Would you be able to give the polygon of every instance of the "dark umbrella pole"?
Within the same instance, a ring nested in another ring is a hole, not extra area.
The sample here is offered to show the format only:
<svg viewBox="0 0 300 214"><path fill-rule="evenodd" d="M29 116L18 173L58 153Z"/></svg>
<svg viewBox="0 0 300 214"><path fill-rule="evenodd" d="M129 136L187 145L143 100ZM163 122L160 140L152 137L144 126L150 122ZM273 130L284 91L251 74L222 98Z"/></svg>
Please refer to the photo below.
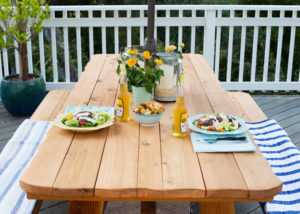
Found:
<svg viewBox="0 0 300 214"><path fill-rule="evenodd" d="M156 52L158 50L157 49L156 41L154 37L154 33L155 9L155 0L148 0L148 20L147 37L144 48L145 51L149 51L151 54ZM149 202L143 201L145 202L141 202L141 214L155 214L156 212L156 202L147 201Z"/></svg>
<svg viewBox="0 0 300 214"><path fill-rule="evenodd" d="M155 40L154 35L155 17L155 0L148 0L148 21L147 34L147 38L145 43L144 50L146 50L150 52L150 53L154 53L157 51L156 38Z"/></svg>

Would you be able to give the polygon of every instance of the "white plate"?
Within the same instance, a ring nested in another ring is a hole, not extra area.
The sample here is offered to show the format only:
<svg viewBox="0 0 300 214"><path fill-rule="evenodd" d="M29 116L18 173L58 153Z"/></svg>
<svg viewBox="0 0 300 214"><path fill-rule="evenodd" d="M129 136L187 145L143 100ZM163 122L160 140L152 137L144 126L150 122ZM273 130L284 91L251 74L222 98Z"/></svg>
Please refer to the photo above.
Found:
<svg viewBox="0 0 300 214"><path fill-rule="evenodd" d="M95 126L96 127L70 127L62 123L62 119L67 115L70 113L70 112L57 115L56 119L53 122L54 125L60 128L67 130L78 132L90 132L98 130L113 125L114 115L106 113L107 112L97 111L90 111L93 112L98 112L108 114L110 117L104 124Z"/></svg>
<svg viewBox="0 0 300 214"><path fill-rule="evenodd" d="M190 117L187 119L189 124L189 129L194 131L197 132L205 134L214 135L231 135L240 134L246 132L248 129L248 127L243 119L234 116L228 115L234 118L240 123L241 127L240 126L237 130L231 131L227 131L222 132L210 131L199 128L195 125L193 123L194 120L202 117L206 114L201 114L197 115Z"/></svg>

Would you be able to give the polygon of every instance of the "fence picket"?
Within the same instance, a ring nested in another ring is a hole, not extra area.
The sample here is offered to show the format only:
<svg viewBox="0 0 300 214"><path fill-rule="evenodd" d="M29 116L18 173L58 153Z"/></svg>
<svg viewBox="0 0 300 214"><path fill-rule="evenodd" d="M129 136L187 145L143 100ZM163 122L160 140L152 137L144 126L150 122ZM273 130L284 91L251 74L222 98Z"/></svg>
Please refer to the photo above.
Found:
<svg viewBox="0 0 300 214"><path fill-rule="evenodd" d="M180 49L180 45L182 42L183 31L183 27L181 26L179 26L178 29L178 42L177 46L178 50ZM183 11L181 10L179 10L179 17L182 18L183 16Z"/></svg>
<svg viewBox="0 0 300 214"><path fill-rule="evenodd" d="M165 46L169 46L170 44L170 26L166 26L165 29ZM170 10L166 10L166 19L170 19Z"/></svg>
<svg viewBox="0 0 300 214"><path fill-rule="evenodd" d="M20 73L19 60L19 55L18 50L14 49L16 50L14 50L15 60L16 74L19 74ZM16 41L14 39L14 46L17 47L18 45Z"/></svg>
<svg viewBox="0 0 300 214"><path fill-rule="evenodd" d="M89 52L90 58L93 54L94 56L94 38L93 27L89 27ZM89 18L93 18L93 11L91 10L88 11L88 16Z"/></svg>
<svg viewBox="0 0 300 214"><path fill-rule="evenodd" d="M291 27L290 41L289 54L288 63L287 78L287 82L291 82L292 76L293 59L294 53L295 36L296 31L296 27L292 26L294 27ZM296 18L297 14L297 11L294 10L291 17Z"/></svg>
<svg viewBox="0 0 300 214"><path fill-rule="evenodd" d="M8 60L7 49L3 48L2 53L3 51L3 59L4 73L5 76L9 75Z"/></svg>
<svg viewBox="0 0 300 214"><path fill-rule="evenodd" d="M256 67L257 53L258 37L258 26L255 26L254 29L253 41L252 50L252 55L251 72L251 76L250 80L251 82L255 82L256 74ZM261 11L257 10L255 12L255 18L259 18L259 14L260 12Z"/></svg>
<svg viewBox="0 0 300 214"><path fill-rule="evenodd" d="M196 32L196 28L197 27L193 26L191 28L191 53L195 53L195 40ZM192 10L192 18L196 18L196 10Z"/></svg>
<svg viewBox="0 0 300 214"><path fill-rule="evenodd" d="M44 48L44 37L43 32L42 30L39 34L39 50L40 60L40 64L41 74L45 81L46 81L45 63Z"/></svg>
<svg viewBox="0 0 300 214"><path fill-rule="evenodd" d="M69 56L69 47L68 32L68 28L66 27L63 28L64 44L64 52L65 68L65 80L66 82L70 82L70 73ZM63 18L66 19L67 19L67 11L63 11Z"/></svg>
<svg viewBox="0 0 300 214"><path fill-rule="evenodd" d="M283 27L281 26L280 25L279 30L278 38L277 49L276 61L275 74L275 82L279 82L280 78L280 72L281 56L282 48L283 32ZM280 12L280 18L283 18L284 16L284 12L286 11L282 10Z"/></svg>
<svg viewBox="0 0 300 214"><path fill-rule="evenodd" d="M114 50L115 54L118 54L119 52L119 29L118 27L114 27ZM118 18L118 12L116 9L114 12L114 18Z"/></svg>
<svg viewBox="0 0 300 214"><path fill-rule="evenodd" d="M219 77L219 69L220 53L221 37L221 26L218 26L217 29L216 47L215 64L215 75L216 75L218 79ZM217 13L218 18L222 17L222 10L219 10Z"/></svg>
<svg viewBox="0 0 300 214"><path fill-rule="evenodd" d="M56 39L56 31L55 27L51 27L51 38L52 52L52 56L53 72L53 78L54 82L58 82L58 73L57 60L57 56ZM50 15L52 19L55 19L55 15L54 11L50 11Z"/></svg>
<svg viewBox="0 0 300 214"><path fill-rule="evenodd" d="M103 27L101 28L102 42L102 54L106 54L107 50L106 52L106 27L101 26ZM101 12L101 18L104 18L102 19L106 18L106 11L104 10L102 11Z"/></svg>
<svg viewBox="0 0 300 214"><path fill-rule="evenodd" d="M82 61L81 44L81 29L80 27L76 27L76 41L77 57L77 65L78 75L78 79L79 79L82 73ZM81 18L80 17L80 11L77 10L75 13L76 20L77 19Z"/></svg>
<svg viewBox="0 0 300 214"><path fill-rule="evenodd" d="M143 46L144 44L144 26L140 26L140 46ZM140 17L141 19L144 18L144 10L140 10Z"/></svg>
<svg viewBox="0 0 300 214"><path fill-rule="evenodd" d="M266 28L267 28L266 36L265 49L264 60L263 77L263 82L267 82L268 76L269 59L270 46L271 30L271 26L267 26ZM268 16L266 17L271 18L272 16L272 11L270 10L268 10Z"/></svg>
<svg viewBox="0 0 300 214"><path fill-rule="evenodd" d="M131 29L131 27L127 27L127 46L130 47L132 46ZM130 18L131 16L131 11L129 10L127 10L127 18Z"/></svg>
<svg viewBox="0 0 300 214"><path fill-rule="evenodd" d="M203 53L209 63L211 68L215 67L214 66L214 62L215 38L215 30L216 22L215 24L216 18L216 10L206 10L205 13L206 23L204 27L204 34L203 49Z"/></svg>
<svg viewBox="0 0 300 214"><path fill-rule="evenodd" d="M8 56L7 49L5 48L2 49L3 57L3 62L4 72L4 76L10 75L9 74L8 59ZM4 36L4 40L6 41L6 39Z"/></svg>
<svg viewBox="0 0 300 214"><path fill-rule="evenodd" d="M28 73L33 73L33 69L32 54L32 44L31 39L29 42L28 40L26 47L27 45L27 52L28 68Z"/></svg>
<svg viewBox="0 0 300 214"><path fill-rule="evenodd" d="M228 50L227 65L227 69L226 82L231 82L231 77L232 61L232 57L233 41L233 33L234 29L233 26L230 26L229 29L229 35ZM230 18L234 18L234 10L231 10L230 13Z"/></svg>
<svg viewBox="0 0 300 214"><path fill-rule="evenodd" d="M244 72L244 66L245 50L246 33L246 26L242 26L241 39L240 53L239 68L239 75L238 80L239 82L243 82ZM245 10L243 10L243 18L246 18L247 16L247 11Z"/></svg>

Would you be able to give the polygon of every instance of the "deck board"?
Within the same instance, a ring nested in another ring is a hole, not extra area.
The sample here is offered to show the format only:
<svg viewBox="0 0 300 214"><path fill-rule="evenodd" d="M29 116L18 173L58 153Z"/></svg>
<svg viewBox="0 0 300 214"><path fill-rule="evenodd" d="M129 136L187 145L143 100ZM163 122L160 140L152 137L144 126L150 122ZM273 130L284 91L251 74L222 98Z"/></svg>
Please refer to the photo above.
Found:
<svg viewBox="0 0 300 214"><path fill-rule="evenodd" d="M252 96L257 103L268 117L277 120L281 126L285 129L296 146L300 149L300 132L297 131L300 130L300 95L290 95L286 96L278 95L256 95ZM26 117L15 117L10 115L5 109L1 101L0 102L0 151L1 151L14 132ZM63 201L45 201L42 207L40 213L45 214L52 214L50 213L62 214L67 213L67 202ZM106 213L113 213L114 208L119 210L121 204L122 209L122 213L138 213L139 209L139 203L131 202L110 202ZM189 214L189 210L186 202L174 202L172 203L165 203L162 205L158 204L158 213L176 213L176 209L184 210ZM235 203L236 213L239 214L260 214L262 213L259 207L258 203ZM163 208L164 206L169 208Z"/></svg>

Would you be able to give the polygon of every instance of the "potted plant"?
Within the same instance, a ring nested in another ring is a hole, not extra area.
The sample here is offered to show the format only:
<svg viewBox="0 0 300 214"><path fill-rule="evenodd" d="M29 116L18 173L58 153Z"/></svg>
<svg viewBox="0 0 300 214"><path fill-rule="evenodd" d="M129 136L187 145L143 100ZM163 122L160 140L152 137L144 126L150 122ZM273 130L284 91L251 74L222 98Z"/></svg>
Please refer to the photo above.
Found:
<svg viewBox="0 0 300 214"><path fill-rule="evenodd" d="M19 74L6 76L1 81L1 98L4 105L10 114L17 116L27 116L31 115L42 100L46 94L45 83L42 77L37 74L28 74L27 70L27 66L26 43L36 37L43 29L42 22L46 19L50 17L49 14L50 10L48 5L43 6L45 2L44 0L18 0L14 1L8 0L0 0L0 48L12 48L18 51L19 59Z"/></svg>
<svg viewBox="0 0 300 214"><path fill-rule="evenodd" d="M136 53L135 56L125 60L123 59L118 61L120 64L126 61L126 68L128 85L129 89L132 88L133 95L136 107L141 103L149 102L151 99L152 93L156 88L157 83L163 75L163 71L158 67L164 63L159 57L155 55L151 55L149 51L144 51L142 55L139 55L137 51L133 51L130 53ZM117 72L120 73L120 69L118 66ZM146 65L143 67L140 65Z"/></svg>

